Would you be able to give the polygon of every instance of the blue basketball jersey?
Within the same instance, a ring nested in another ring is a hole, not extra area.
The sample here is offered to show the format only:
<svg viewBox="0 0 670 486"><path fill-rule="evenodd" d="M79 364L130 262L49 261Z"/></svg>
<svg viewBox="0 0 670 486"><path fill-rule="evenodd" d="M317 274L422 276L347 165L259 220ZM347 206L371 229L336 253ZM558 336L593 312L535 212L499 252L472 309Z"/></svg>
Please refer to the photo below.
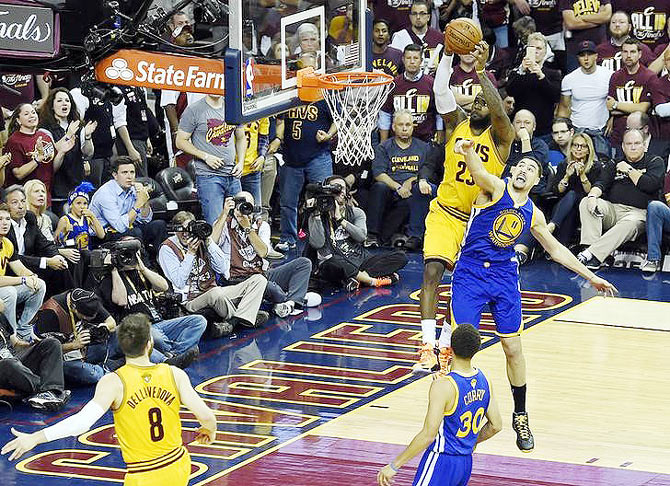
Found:
<svg viewBox="0 0 670 486"><path fill-rule="evenodd" d="M464 376L456 372L449 373L447 379L451 380L457 389L458 394L456 398L455 405L452 410L446 411L437 437L429 449L434 452L452 455L469 455L473 452L490 400L490 390L488 381L481 370L477 370L477 373L471 376Z"/></svg>
<svg viewBox="0 0 670 486"><path fill-rule="evenodd" d="M89 227L88 218L83 217L81 223L68 214L65 214L72 226L72 230L65 236L65 240L74 240L74 241L78 250L86 250L90 249L90 233L92 229Z"/></svg>
<svg viewBox="0 0 670 486"><path fill-rule="evenodd" d="M500 199L481 205L473 205L471 214L466 231L461 252L461 256L466 258L494 263L499 263L513 260L515 255L514 245L525 230L531 226L534 210L534 203L529 199L522 205L517 207L508 190L506 177L505 189Z"/></svg>

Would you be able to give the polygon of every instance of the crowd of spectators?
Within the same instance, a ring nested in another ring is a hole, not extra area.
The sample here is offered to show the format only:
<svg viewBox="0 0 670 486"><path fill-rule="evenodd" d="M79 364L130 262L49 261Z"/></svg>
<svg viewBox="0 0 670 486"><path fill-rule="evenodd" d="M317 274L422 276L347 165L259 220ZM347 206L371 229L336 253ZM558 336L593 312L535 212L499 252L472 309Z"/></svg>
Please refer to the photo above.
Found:
<svg viewBox="0 0 670 486"><path fill-rule="evenodd" d="M400 2L369 0L375 18L371 40L372 66L393 76L395 84L379 114L374 158L352 166L333 163L338 131L325 102L312 103L238 127L226 123L222 96L164 91L152 94L139 87L122 87L118 101L78 85L77 81L38 73L32 75L2 74L2 82L13 89L0 92L3 120L0 161L0 338L0 389L13 389L37 409L56 410L69 400L69 387L92 384L124 362L115 338L116 321L137 311L151 318L154 347L151 360L186 367L198 356L198 341L231 335L237 329L259 327L272 315L284 318L318 305L325 290L395 285L410 253L422 251L425 217L442 177L445 147L444 124L435 107L433 74L443 52L443 26L457 16L477 19L490 47L486 73L503 98L515 131L507 167L529 154L541 161L544 177L530 195L547 216L550 231L592 269L606 264L616 250L646 234L648 249L641 270L649 274L660 270L663 263L663 233L670 231L670 176L667 170L670 145L670 50L666 25L670 7L642 2L447 0ZM154 211L151 180L169 161L193 179L196 204L173 211ZM450 86L459 107L468 114L481 90L472 55L455 56ZM302 68L320 62L310 47L319 36L318 26L308 23L299 26L292 51ZM165 40L182 46L193 42L192 12L177 12L166 25ZM351 41L351 11L335 14L327 30L330 45ZM269 37L249 40L254 49L276 57L276 41L258 25L258 33ZM533 236L523 235L516 249L520 264L535 256Z"/></svg>

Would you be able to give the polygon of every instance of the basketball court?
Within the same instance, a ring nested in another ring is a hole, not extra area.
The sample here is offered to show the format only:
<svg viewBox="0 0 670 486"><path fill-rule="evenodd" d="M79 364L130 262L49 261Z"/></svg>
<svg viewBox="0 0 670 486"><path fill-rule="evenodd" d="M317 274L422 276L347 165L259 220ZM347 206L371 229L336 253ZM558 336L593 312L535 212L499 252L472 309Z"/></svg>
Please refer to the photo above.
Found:
<svg viewBox="0 0 670 486"><path fill-rule="evenodd" d="M218 438L211 446L193 445L196 425L191 415L183 411L184 440L194 460L191 485L264 484L269 486L294 485L375 484L376 471L398 454L422 425L431 377L414 378L409 371L420 344L417 292L421 281L421 260L415 255L402 273L401 283L390 289L365 289L352 294L336 293L326 296L321 307L291 319L273 319L263 328L218 341L203 341L201 358L187 370L195 387L217 412ZM647 281L635 270L604 270L599 273L621 289L619 298L597 297L582 279L543 261L524 267L522 282L525 331L523 339L528 364L530 421L537 445L531 454L520 454L515 445L511 422L512 401L504 371L504 355L488 318L483 321L484 348L475 359L493 383L504 419L504 431L476 449L472 486L613 486L670 485L670 445L667 411L670 407L670 393L666 385L666 354L670 344L668 320L670 297L666 273ZM82 485L122 483L123 466L108 412L95 428L83 436L43 445L17 463L0 460L3 485ZM20 404L13 413L3 409L0 418L0 443L9 440L11 427L31 431L74 413L91 397L92 390L75 390L69 406L57 415L37 413ZM410 485L419 458L400 471L395 484ZM441 293L440 307L446 310L449 297L448 278Z"/></svg>

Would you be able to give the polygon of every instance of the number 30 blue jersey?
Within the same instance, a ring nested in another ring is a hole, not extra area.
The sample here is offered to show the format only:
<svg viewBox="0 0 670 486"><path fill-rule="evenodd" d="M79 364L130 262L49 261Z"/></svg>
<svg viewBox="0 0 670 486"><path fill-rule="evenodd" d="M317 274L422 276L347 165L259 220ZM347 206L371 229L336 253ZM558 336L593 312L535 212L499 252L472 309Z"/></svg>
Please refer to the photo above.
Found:
<svg viewBox="0 0 670 486"><path fill-rule="evenodd" d="M490 399L490 387L487 379L481 370L477 370L477 373L471 376L464 376L456 372L450 372L446 379L451 380L457 389L458 394L453 409L445 411L443 421L436 438L429 450L450 455L468 455L472 454L488 408Z"/></svg>

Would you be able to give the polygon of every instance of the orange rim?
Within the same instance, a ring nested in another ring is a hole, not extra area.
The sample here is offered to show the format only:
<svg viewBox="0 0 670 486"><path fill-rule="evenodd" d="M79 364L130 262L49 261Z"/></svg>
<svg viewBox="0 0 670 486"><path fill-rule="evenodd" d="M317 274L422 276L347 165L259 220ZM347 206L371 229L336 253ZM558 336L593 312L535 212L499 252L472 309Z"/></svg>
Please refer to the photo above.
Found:
<svg viewBox="0 0 670 486"><path fill-rule="evenodd" d="M393 76L380 72L337 72L339 73L324 74L316 76L318 87L324 89L341 89L347 87L363 87L367 86L371 87L387 85L393 82Z"/></svg>

